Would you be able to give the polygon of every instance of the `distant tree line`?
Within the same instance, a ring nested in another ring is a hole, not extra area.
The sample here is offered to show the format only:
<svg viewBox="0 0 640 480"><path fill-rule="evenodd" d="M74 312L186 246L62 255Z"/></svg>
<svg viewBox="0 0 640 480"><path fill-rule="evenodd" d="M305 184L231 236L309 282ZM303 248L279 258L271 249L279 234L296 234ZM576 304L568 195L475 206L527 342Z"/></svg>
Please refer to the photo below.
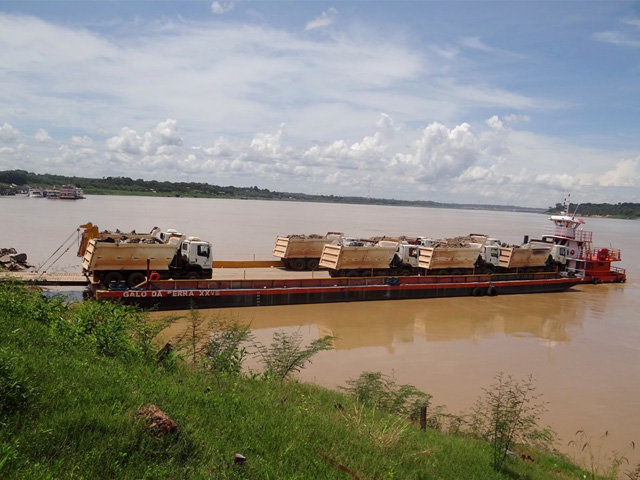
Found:
<svg viewBox="0 0 640 480"><path fill-rule="evenodd" d="M629 219L635 219L640 218L640 203L620 202L622 203L612 204L604 203L600 204L590 203L575 204L571 203L568 209L569 215L584 216L598 216ZM549 207L547 213L561 213L564 209L564 204L558 203L553 207Z"/></svg>
<svg viewBox="0 0 640 480"><path fill-rule="evenodd" d="M0 171L0 194L6 195L23 190L28 186L45 188L70 183L83 189L85 194L160 196L251 199L280 200L334 203L363 204L402 206L416 206L436 208L450 208L488 210L513 211L544 213L545 209L513 206L482 204L460 204L442 203L425 200L416 201L352 196L321 195L287 192L279 192L255 186L246 187L222 186L199 182L176 182L136 179L125 177L114 177L92 178L33 173L22 170ZM629 203L607 204L588 204L579 205L579 215L598 215L622 218L640 218L640 204ZM562 203L548 209L547 213L562 211ZM575 211L576 205L572 204L570 208L571 213Z"/></svg>

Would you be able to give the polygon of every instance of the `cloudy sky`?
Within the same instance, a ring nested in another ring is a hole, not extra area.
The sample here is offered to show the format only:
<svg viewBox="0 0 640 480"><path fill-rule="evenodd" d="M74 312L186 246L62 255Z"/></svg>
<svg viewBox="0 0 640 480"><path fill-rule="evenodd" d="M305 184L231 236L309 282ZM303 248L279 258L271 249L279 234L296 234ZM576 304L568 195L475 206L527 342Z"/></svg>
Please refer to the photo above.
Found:
<svg viewBox="0 0 640 480"><path fill-rule="evenodd" d="M160 180L193 181L311 193L548 207L570 193L576 202L640 202L640 2L488 1L216 1L86 1L0 2L0 170L20 168L35 172L96 177L115 176Z"/></svg>

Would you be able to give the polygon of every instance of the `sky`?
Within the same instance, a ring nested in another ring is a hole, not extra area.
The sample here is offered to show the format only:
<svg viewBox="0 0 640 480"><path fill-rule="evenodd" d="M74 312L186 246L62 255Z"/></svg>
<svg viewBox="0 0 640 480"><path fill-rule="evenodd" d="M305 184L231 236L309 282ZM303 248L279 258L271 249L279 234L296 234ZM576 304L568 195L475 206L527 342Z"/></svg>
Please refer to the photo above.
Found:
<svg viewBox="0 0 640 480"><path fill-rule="evenodd" d="M543 207L554 205L570 194L573 202L640 202L640 2L592 1L304 1L179 1L0 1L0 170L23 169L31 172L100 178L112 176L267 188L280 191L463 203L481 203Z"/></svg>

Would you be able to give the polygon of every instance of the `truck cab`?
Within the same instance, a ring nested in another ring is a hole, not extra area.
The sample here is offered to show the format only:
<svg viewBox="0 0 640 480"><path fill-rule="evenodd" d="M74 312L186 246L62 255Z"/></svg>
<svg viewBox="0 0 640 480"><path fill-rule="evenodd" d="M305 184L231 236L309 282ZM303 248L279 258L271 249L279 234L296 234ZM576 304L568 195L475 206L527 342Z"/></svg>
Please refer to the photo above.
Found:
<svg viewBox="0 0 640 480"><path fill-rule="evenodd" d="M419 254L419 249L418 245L416 245L405 243L399 243L397 249L394 260L394 263L398 265L409 266L413 268L417 268L419 264L418 260Z"/></svg>
<svg viewBox="0 0 640 480"><path fill-rule="evenodd" d="M484 244L482 252L482 259L484 263L493 267L497 267L499 265L500 251L500 247L499 243Z"/></svg>
<svg viewBox="0 0 640 480"><path fill-rule="evenodd" d="M211 277L213 256L212 251L212 243L202 240L198 237L188 237L182 240L179 251L176 253L176 257L171 265L174 269L181 272L185 276L189 278L194 278Z"/></svg>
<svg viewBox="0 0 640 480"><path fill-rule="evenodd" d="M551 253L550 255L552 260L558 265L562 266L566 265L568 253L568 247L562 245L554 244L551 249Z"/></svg>

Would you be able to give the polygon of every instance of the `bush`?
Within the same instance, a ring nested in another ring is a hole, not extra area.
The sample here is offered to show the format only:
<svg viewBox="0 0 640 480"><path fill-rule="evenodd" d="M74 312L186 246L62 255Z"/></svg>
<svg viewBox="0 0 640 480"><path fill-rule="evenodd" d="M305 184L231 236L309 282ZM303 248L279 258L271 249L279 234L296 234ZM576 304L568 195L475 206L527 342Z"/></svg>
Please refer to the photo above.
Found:
<svg viewBox="0 0 640 480"><path fill-rule="evenodd" d="M552 441L554 436L550 430L538 430L538 422L541 416L546 410L545 404L540 401L541 395L536 393L532 375L521 381L514 380L511 376L506 376L502 373L498 373L493 384L488 389L484 389L484 396L477 400L472 417L472 431L487 441L491 444L493 454L492 465L495 471L500 471L511 449L516 443L529 444L533 443L540 447Z"/></svg>
<svg viewBox="0 0 640 480"><path fill-rule="evenodd" d="M247 348L242 345L251 340L252 337L249 325L242 325L236 320L226 320L218 317L212 324L213 330L205 347L205 352L206 364L209 369L214 372L238 375L242 370L242 366L243 362L248 355Z"/></svg>
<svg viewBox="0 0 640 480"><path fill-rule="evenodd" d="M155 332L147 324L145 314L141 311L134 308L109 302L86 301L75 305L72 311L68 322L64 320L62 325L58 325L59 330L68 329L68 334L75 340L87 340L94 344L97 354L113 357L123 355L150 355L153 349L151 342Z"/></svg>
<svg viewBox="0 0 640 480"><path fill-rule="evenodd" d="M307 346L302 345L302 335L298 332L290 334L280 331L273 334L272 342L270 346L256 345L259 354L266 369L265 374L266 378L272 376L278 379L285 379L291 374L300 371L310 360L315 354L321 351L331 349L333 337L327 336L314 340Z"/></svg>
<svg viewBox="0 0 640 480"><path fill-rule="evenodd" d="M405 384L399 385L391 378L379 372L363 372L357 379L347 380L347 387L339 387L356 398L360 402L377 407L389 412L402 415L415 420L418 416L422 407L427 407L427 425L433 428L438 428L440 424L439 418L441 407L436 408L429 416L429 408L432 396L419 390L411 385Z"/></svg>

